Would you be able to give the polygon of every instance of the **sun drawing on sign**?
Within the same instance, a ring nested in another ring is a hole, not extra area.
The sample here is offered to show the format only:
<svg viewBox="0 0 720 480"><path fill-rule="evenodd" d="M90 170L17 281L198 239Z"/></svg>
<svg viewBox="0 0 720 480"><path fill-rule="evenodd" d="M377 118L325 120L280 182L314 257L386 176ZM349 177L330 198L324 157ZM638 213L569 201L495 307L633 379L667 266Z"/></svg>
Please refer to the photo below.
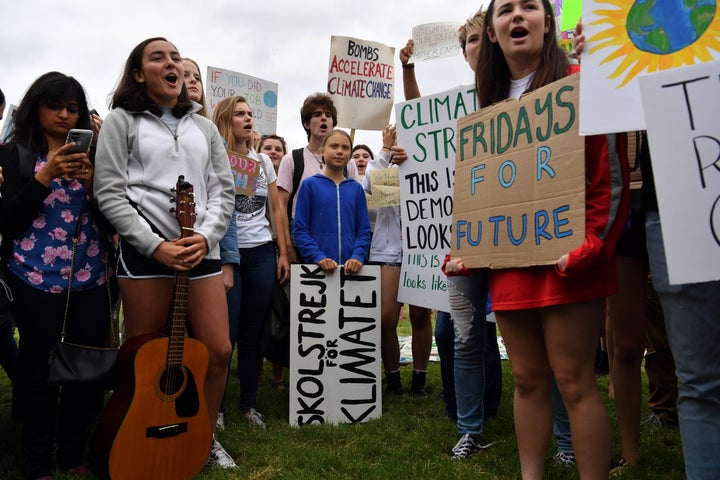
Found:
<svg viewBox="0 0 720 480"><path fill-rule="evenodd" d="M717 0L637 0L633 2L626 0L599 0L597 4L606 4L612 8L595 10L598 19L590 25L609 25L589 39L591 53L608 48L614 49L600 64L621 60L609 78L622 78L618 87L622 87L641 73L664 70L713 60L712 51L720 52L720 17L717 10Z"/></svg>

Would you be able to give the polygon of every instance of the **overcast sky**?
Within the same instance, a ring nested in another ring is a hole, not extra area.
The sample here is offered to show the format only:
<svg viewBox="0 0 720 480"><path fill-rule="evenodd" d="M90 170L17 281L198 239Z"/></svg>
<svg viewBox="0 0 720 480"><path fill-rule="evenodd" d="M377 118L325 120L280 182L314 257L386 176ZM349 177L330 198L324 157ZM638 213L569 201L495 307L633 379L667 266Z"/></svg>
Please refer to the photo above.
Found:
<svg viewBox="0 0 720 480"><path fill-rule="evenodd" d="M278 134L285 137L292 149L308 143L299 119L299 109L304 98L313 92L326 90L330 39L331 35L349 36L379 42L396 48L395 103L402 102L402 78L398 53L411 35L412 27L424 23L444 21L462 23L489 0L308 0L202 1L128 0L91 2L87 0L2 0L0 19L0 85L8 104L17 104L33 80L47 71L57 70L77 78L85 88L92 105L104 116L107 112L107 98L114 88L126 59L132 48L146 38L162 35L175 44L183 55L195 59L200 65L204 81L208 65L252 75L278 84ZM472 73L462 58L457 57L419 63L416 72L422 94L430 94L473 82ZM357 131L355 143L368 143L374 150L381 145L380 132Z"/></svg>

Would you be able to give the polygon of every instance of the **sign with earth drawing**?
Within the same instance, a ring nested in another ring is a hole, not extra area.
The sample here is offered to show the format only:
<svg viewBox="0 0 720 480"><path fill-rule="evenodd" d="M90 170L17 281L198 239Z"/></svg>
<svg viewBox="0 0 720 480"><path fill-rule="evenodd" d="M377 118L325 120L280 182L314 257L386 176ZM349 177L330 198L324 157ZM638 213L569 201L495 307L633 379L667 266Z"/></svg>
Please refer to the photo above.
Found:
<svg viewBox="0 0 720 480"><path fill-rule="evenodd" d="M277 133L278 84L246 74L229 70L209 66L207 70L206 83L206 106L208 110L208 115L211 119L214 109L222 99L234 96L243 96L253 111L254 128L260 135Z"/></svg>
<svg viewBox="0 0 720 480"><path fill-rule="evenodd" d="M646 129L638 79L642 75L720 59L720 14L717 0L696 0L691 2L683 0L583 0L583 29L586 39L582 60L580 91L580 134L595 134Z"/></svg>

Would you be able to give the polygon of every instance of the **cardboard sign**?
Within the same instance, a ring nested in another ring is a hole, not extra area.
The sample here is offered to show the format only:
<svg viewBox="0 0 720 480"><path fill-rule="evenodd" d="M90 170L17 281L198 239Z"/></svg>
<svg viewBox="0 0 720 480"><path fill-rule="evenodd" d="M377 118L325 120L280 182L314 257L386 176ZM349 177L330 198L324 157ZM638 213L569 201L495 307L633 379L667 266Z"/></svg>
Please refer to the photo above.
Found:
<svg viewBox="0 0 720 480"><path fill-rule="evenodd" d="M338 126L352 129L381 130L388 125L394 97L394 53L395 49L376 42L341 36L331 36L328 83L327 89L338 111Z"/></svg>
<svg viewBox="0 0 720 480"><path fill-rule="evenodd" d="M253 112L254 128L260 135L269 134L276 134L277 128L278 84L245 74L215 67L208 67L206 79L206 105L211 119L216 106L222 99L234 96L243 96Z"/></svg>
<svg viewBox="0 0 720 480"><path fill-rule="evenodd" d="M358 274L347 274L342 267L329 274L313 264L291 266L291 304L289 421L293 426L365 422L380 417L382 412L381 381L380 307L381 303L380 267L365 265Z"/></svg>
<svg viewBox="0 0 720 480"><path fill-rule="evenodd" d="M458 121L458 153L456 165L455 206L453 218L452 255L462 257L467 267L507 268L556 263L559 258L582 244L585 236L585 174L584 139L578 135L578 75L574 74L526 95L518 101L513 99L498 103Z"/></svg>
<svg viewBox="0 0 720 480"><path fill-rule="evenodd" d="M667 70L720 59L719 35L720 29L720 15L716 10L717 2L704 0L691 2L679 0L649 1L583 0L583 29L586 39L582 56L580 130L583 135L644 130L646 125L637 76L647 73Z"/></svg>
<svg viewBox="0 0 720 480"><path fill-rule="evenodd" d="M234 179L235 189L235 194L243 194L249 196L254 196L257 186L257 178L260 173L261 164L251 158L232 151L228 151L228 156Z"/></svg>
<svg viewBox="0 0 720 480"><path fill-rule="evenodd" d="M415 63L420 61L444 58L461 54L462 50L459 44L458 31L461 25L456 23L446 22L431 23L424 24L413 27L412 32L412 37L414 41L414 54L409 58L409 63Z"/></svg>
<svg viewBox="0 0 720 480"><path fill-rule="evenodd" d="M456 133L457 120L477 110L477 103L474 86L469 85L398 104L396 108L396 117L398 144L407 150L408 159L400 165L400 178L403 256L398 301L449 312L446 278L440 267L451 246L451 227L453 208L453 187L455 175Z"/></svg>
<svg viewBox="0 0 720 480"><path fill-rule="evenodd" d="M720 280L720 123L717 116L720 110L720 62L716 61L640 77L639 81L647 124L648 138L670 284L680 284Z"/></svg>
<svg viewBox="0 0 720 480"><path fill-rule="evenodd" d="M372 170L369 174L371 181L372 193L367 195L368 203L368 208L377 208L400 205L400 188L399 183L398 168L385 168Z"/></svg>

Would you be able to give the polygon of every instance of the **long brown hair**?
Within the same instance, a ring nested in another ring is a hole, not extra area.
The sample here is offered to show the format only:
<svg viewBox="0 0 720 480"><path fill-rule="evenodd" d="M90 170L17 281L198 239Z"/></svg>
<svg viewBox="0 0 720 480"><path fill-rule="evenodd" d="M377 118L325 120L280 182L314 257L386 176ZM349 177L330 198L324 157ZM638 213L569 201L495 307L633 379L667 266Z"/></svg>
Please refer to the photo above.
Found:
<svg viewBox="0 0 720 480"><path fill-rule="evenodd" d="M511 77L510 71L503 52L498 44L490 41L488 33L488 29L493 27L492 23L493 19L496 0L491 0L487 10L483 27L483 38L476 73L476 91L480 105L484 107L507 98ZM569 65L567 56L557 44L556 37L556 24L549 0L541 0L545 14L550 16L550 27L544 38L540 64L527 90L531 91L567 76Z"/></svg>
<svg viewBox="0 0 720 480"><path fill-rule="evenodd" d="M149 44L155 41L169 41L162 37L154 37L145 40L136 46L131 52L127 60L122 74L111 100L110 105L112 109L120 107L126 110L136 112L149 110L156 115L161 116L161 110L150 99L147 94L146 84L140 83L135 79L134 72L142 69L142 62L144 50ZM183 81L182 89L177 103L172 110L172 114L176 117L181 117L193 107L187 96L187 92L184 85L184 79L178 79Z"/></svg>

